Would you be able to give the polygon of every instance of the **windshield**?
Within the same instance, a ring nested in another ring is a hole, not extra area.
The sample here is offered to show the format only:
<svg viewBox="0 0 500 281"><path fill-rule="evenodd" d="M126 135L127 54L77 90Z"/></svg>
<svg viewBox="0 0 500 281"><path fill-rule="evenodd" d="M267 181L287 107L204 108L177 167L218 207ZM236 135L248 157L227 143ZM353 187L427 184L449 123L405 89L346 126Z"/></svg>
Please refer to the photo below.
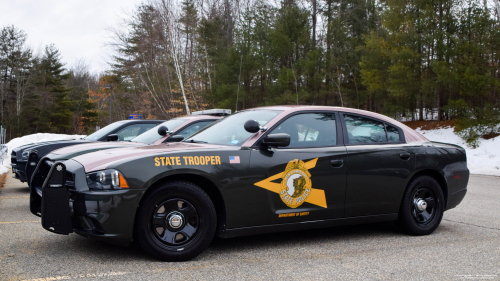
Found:
<svg viewBox="0 0 500 281"><path fill-rule="evenodd" d="M213 123L197 133L196 133L184 141L187 142L200 142L204 143L237 146L242 145L247 140L254 134L247 132L244 128L244 123L249 120L256 120L262 127L283 111L269 110L252 110L250 111L240 111L218 121Z"/></svg>
<svg viewBox="0 0 500 281"><path fill-rule="evenodd" d="M89 140L98 140L107 135L114 130L123 125L123 122L115 122L97 131L92 134L85 137L84 139Z"/></svg>
<svg viewBox="0 0 500 281"><path fill-rule="evenodd" d="M158 127L161 126L166 126L170 132L171 131L173 130L177 127L189 120L190 119L173 119L160 124L159 125L132 139L130 140L133 142L137 142L149 144L153 143L162 137L164 137L158 134Z"/></svg>

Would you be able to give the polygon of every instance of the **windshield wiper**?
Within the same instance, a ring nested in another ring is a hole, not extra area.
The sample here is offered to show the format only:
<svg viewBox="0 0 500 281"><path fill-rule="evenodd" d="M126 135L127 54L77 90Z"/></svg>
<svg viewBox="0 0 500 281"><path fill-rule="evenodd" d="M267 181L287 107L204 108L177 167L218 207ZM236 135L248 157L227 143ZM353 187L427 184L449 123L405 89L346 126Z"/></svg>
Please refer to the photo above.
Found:
<svg viewBox="0 0 500 281"><path fill-rule="evenodd" d="M205 141L203 141L191 139L191 140L186 141L186 142L197 143L208 143Z"/></svg>

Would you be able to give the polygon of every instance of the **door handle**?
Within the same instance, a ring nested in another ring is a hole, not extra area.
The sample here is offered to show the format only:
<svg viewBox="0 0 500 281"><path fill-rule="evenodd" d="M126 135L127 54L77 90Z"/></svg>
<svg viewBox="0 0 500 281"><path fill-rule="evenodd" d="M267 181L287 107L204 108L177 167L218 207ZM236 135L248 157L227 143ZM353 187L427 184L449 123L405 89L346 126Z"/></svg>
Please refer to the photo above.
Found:
<svg viewBox="0 0 500 281"><path fill-rule="evenodd" d="M403 152L399 154L400 158L403 160L409 160L411 156L411 154L407 152Z"/></svg>
<svg viewBox="0 0 500 281"><path fill-rule="evenodd" d="M336 168L341 168L343 165L343 160L331 160L330 162L333 167Z"/></svg>

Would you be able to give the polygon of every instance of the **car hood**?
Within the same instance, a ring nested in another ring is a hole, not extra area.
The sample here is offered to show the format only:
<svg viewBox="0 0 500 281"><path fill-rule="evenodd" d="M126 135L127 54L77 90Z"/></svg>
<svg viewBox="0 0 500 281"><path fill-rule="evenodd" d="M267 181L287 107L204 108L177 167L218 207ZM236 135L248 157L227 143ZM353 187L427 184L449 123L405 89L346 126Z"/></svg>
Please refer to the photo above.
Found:
<svg viewBox="0 0 500 281"><path fill-rule="evenodd" d="M148 155L166 153L184 151L182 150L217 149L223 148L227 146L196 143L179 142L181 143L170 143L155 145L148 145L135 147L131 147L111 149L104 151L100 151L89 153L75 157L72 159L83 165L87 173L90 172L104 169L108 166L119 161Z"/></svg>
<svg viewBox="0 0 500 281"><path fill-rule="evenodd" d="M54 161L66 160L74 157L88 153L104 150L117 148L128 147L143 146L147 144L135 142L115 141L117 142L95 142L64 147L53 151L49 154L45 156Z"/></svg>

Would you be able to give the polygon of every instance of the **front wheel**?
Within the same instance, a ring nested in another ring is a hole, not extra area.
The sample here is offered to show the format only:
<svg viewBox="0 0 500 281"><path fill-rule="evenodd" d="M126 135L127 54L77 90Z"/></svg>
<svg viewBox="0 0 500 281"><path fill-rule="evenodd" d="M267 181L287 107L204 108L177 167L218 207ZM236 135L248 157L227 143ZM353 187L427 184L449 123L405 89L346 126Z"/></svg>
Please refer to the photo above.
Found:
<svg viewBox="0 0 500 281"><path fill-rule="evenodd" d="M444 195L438 182L433 178L429 176L420 176L410 182L403 196L400 208L397 224L401 230L412 235L428 235L435 231L439 225L442 219L444 211Z"/></svg>
<svg viewBox="0 0 500 281"><path fill-rule="evenodd" d="M215 207L207 194L199 187L189 182L181 181L170 181L159 186L145 196L138 211L136 223L136 232L139 242L145 251L157 258L166 261L184 261L194 258L207 248L214 236L217 222Z"/></svg>

